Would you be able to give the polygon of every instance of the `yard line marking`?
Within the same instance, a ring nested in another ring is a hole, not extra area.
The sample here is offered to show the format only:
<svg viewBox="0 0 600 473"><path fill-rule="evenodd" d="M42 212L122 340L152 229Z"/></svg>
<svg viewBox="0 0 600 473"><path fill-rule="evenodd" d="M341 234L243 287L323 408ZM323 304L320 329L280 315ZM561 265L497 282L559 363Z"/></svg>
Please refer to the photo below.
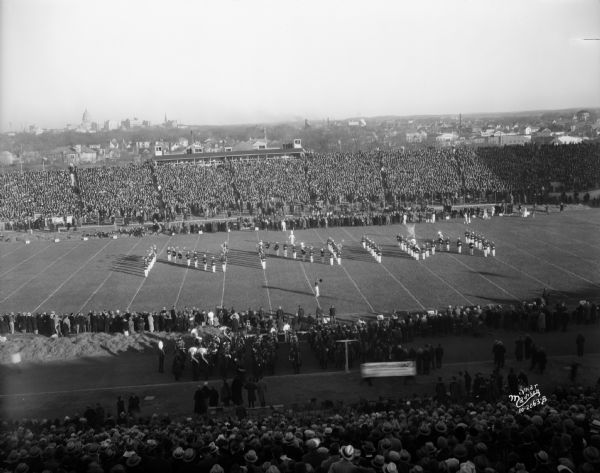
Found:
<svg viewBox="0 0 600 473"><path fill-rule="evenodd" d="M425 310L426 308L416 297L394 274L390 272L388 268L382 263L380 265L397 284L401 286L401 287L421 308ZM352 235L343 228L341 229L348 234L352 239L351 241L357 242Z"/></svg>
<svg viewBox="0 0 600 473"><path fill-rule="evenodd" d="M19 263L8 270L1 274L0 273L0 278L4 277L4 276L20 266L40 253L51 246L51 243L38 251L34 253L29 257Z"/></svg>
<svg viewBox="0 0 600 473"><path fill-rule="evenodd" d="M497 257L493 257L496 258L494 259L505 265L533 280L541 284L545 287L565 296L566 296L566 294L559 290L553 287L549 284L522 270L504 261Z"/></svg>
<svg viewBox="0 0 600 473"><path fill-rule="evenodd" d="M265 282L265 288L266 288L269 305L270 313L273 313L272 309L272 305L270 296L269 285L266 273L266 269L263 269L263 273ZM257 241L261 242L260 241L260 239L258 235L258 232L254 232L256 233ZM262 269L262 265L261 263L261 267Z"/></svg>
<svg viewBox="0 0 600 473"><path fill-rule="evenodd" d="M416 297L400 280L396 278L383 263L380 263L381 267L395 280L403 289L421 308L421 309L426 310L426 308Z"/></svg>
<svg viewBox="0 0 600 473"><path fill-rule="evenodd" d="M4 302L8 299L14 294L21 290L25 286L42 274L63 258L83 244L82 241L80 244L71 249L67 252L57 258L51 263L47 266L41 271L40 271L6 296L4 299L0 300L0 304Z"/></svg>
<svg viewBox="0 0 600 473"><path fill-rule="evenodd" d="M565 296L567 295L549 284L541 280L527 272L518 268L511 264L503 260L496 256L497 257L491 257L495 260L503 264L533 280L539 283L543 286ZM455 235L452 231L451 235Z"/></svg>
<svg viewBox="0 0 600 473"><path fill-rule="evenodd" d="M598 260L598 258L592 258L588 256L581 256L581 255L568 250L564 248L549 242L538 236L536 240L544 244L553 247L562 252L567 253L575 257L586 261L593 260ZM518 236L527 239L527 235L518 234ZM552 233L557 234L553 232L549 232L544 229L544 233Z"/></svg>
<svg viewBox="0 0 600 473"><path fill-rule="evenodd" d="M309 291L310 289L312 291L316 301L318 308L321 309L321 306L318 298L317 298L306 272L304 268L304 263L301 263L300 266L304 275L306 281L309 287Z"/></svg>
<svg viewBox="0 0 600 473"><path fill-rule="evenodd" d="M189 270L189 266L186 266L186 267L182 281L180 285L179 290L177 296L173 305L176 306L178 301L184 284ZM200 234L198 234L194 247L194 252L195 252L200 238ZM191 265L191 260L190 263Z"/></svg>
<svg viewBox="0 0 600 473"><path fill-rule="evenodd" d="M568 239L578 242L595 249L600 249L600 246L596 245L594 245L584 240L579 239L571 237ZM565 235L560 233L554 232L547 229L544 229L544 233L548 233L563 237L563 239Z"/></svg>
<svg viewBox="0 0 600 473"><path fill-rule="evenodd" d="M99 286L96 288L84 303L79 309L77 312L82 312L83 310L91 300L98 292L103 286L106 282L114 273L115 272L111 269L110 268L109 273ZM125 254L129 255L137 245L142 242L142 238Z"/></svg>
<svg viewBox="0 0 600 473"><path fill-rule="evenodd" d="M223 277L222 292L221 303L220 307L225 307L223 306L224 300L225 286L226 276L226 272L223 272ZM229 250L229 243L230 233L228 230L227 237L227 247Z"/></svg>
<svg viewBox="0 0 600 473"><path fill-rule="evenodd" d="M93 255L83 264L81 266L78 270L73 273L64 281L45 299L34 309L31 312L35 313L37 310L55 294L70 280L90 262L94 258L112 242L109 241L99 250Z"/></svg>
<svg viewBox="0 0 600 473"><path fill-rule="evenodd" d="M469 305L474 306L475 304L470 300L454 286L446 281L425 265L421 266L438 279L443 283L449 287L468 303Z"/></svg>
<svg viewBox="0 0 600 473"><path fill-rule="evenodd" d="M504 242L505 246L511 247L521 252L529 255L534 258L547 264L553 266L562 271L570 275L580 279L596 287L600 287L600 284L592 281L580 275L547 260L538 256L537 256L530 252L522 249L516 246L508 244L509 243ZM494 241L502 241L497 239Z"/></svg>
<svg viewBox="0 0 600 473"><path fill-rule="evenodd" d="M448 256L449 256L463 266L474 272L480 277L499 289L503 292L508 295L512 298L517 301L520 301L520 299L488 278L481 274L473 268L464 263L457 258L452 254L448 252Z"/></svg>
<svg viewBox="0 0 600 473"><path fill-rule="evenodd" d="M365 302L368 305L372 312L376 312L374 308L362 292L357 284L351 276L344 266L340 265L340 266L354 286L359 294ZM320 241L324 244L325 242L314 228L313 230L317 235Z"/></svg>
<svg viewBox="0 0 600 473"><path fill-rule="evenodd" d="M0 255L0 259L10 255L14 253L19 250L24 249L26 249L26 246L17 246L14 250L9 252L2 255Z"/></svg>
<svg viewBox="0 0 600 473"><path fill-rule="evenodd" d="M126 309L128 312L133 302L134 301L145 282L147 278L145 277L144 277L141 282L138 288L127 307ZM161 249L161 250L157 255L157 257L163 252L165 247L168 245L171 240L173 236L174 235L171 235L165 244Z"/></svg>

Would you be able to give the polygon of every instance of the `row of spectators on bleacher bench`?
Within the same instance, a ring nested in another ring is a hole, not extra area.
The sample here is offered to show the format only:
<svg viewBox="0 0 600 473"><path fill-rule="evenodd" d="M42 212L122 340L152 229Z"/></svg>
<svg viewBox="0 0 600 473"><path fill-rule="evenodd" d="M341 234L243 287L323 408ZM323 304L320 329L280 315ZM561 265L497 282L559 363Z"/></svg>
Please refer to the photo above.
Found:
<svg viewBox="0 0 600 473"><path fill-rule="evenodd" d="M257 418L218 416L181 419L171 419L168 414L130 417L128 423L117 423L115 417L108 413L101 424L88 425L86 417L78 414L61 420L27 419L11 422L3 421L0 443L3 471L24 473L55 472L112 473L133 472L288 473L597 473L600 469L600 426L599 395L597 387L559 389L547 394L548 404L520 413L510 402L443 403L428 397L416 397L338 407L336 411L283 413L270 411Z"/></svg>

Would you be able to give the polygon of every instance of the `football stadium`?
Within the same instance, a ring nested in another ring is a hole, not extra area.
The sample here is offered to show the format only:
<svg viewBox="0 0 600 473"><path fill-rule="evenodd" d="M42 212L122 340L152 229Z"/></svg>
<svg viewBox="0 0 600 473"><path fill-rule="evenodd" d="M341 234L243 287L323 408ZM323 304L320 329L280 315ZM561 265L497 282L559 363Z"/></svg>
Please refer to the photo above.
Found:
<svg viewBox="0 0 600 473"><path fill-rule="evenodd" d="M599 1L519 0L325 1L1 0L0 13L0 473L600 473L600 79Z"/></svg>
<svg viewBox="0 0 600 473"><path fill-rule="evenodd" d="M587 430L595 426L585 415L596 394L592 387L600 377L597 348L600 245L595 237L600 220L592 198L580 203L541 191L553 182L577 184L573 190L592 189L600 180L600 154L596 144L522 149L438 150L256 157L208 163L147 163L128 166L3 173L2 215L5 219L1 257L3 415L15 427L57 440L8 451L15 462L30 464L50 458L101 458L136 452L119 461L131 466L156 455L170 463L235 461L237 436L254 447L243 454L247 464L257 454L267 462L272 451L297 463L313 456L322 462L348 451L347 434L360 452L359 460L392 462L396 455L421 461L446 449L448 459L456 458L472 437L473 460L491 463L503 451L477 422L493 423L518 446L543 428L575 421ZM512 413L510 397L533 385L538 392L535 416ZM535 188L514 164L521 160L537 166ZM371 439L399 444L380 452ZM204 434L190 442L184 432L201 428ZM171 430L180 436L172 445L164 442ZM467 402L470 410L453 411L450 406ZM535 463L543 447L536 447L529 461ZM574 433L562 433L561 440L575 442ZM115 440L112 432L119 432L129 440Z"/></svg>

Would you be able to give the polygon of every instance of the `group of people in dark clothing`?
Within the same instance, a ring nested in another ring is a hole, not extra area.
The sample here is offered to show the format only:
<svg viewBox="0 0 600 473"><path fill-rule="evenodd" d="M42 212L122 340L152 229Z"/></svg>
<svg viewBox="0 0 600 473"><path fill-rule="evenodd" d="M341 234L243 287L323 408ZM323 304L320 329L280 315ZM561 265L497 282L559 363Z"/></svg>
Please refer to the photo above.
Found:
<svg viewBox="0 0 600 473"><path fill-rule="evenodd" d="M319 413L269 411L259 417L216 415L177 419L165 415L138 416L121 423L109 412L89 423L86 416L77 415L54 420L26 419L2 422L0 434L0 471L14 473L139 473L185 473L197 471L211 473L505 473L597 473L600 468L600 416L599 387L557 388L548 395L548 403L520 413L511 402L502 401L491 403L486 401L462 402L417 396L350 405Z"/></svg>

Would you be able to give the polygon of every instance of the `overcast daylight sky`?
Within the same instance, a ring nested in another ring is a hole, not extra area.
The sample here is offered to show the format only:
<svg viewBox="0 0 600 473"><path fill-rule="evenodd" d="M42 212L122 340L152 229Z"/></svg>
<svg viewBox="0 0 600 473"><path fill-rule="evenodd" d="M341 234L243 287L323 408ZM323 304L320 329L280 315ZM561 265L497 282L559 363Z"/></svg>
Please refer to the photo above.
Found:
<svg viewBox="0 0 600 473"><path fill-rule="evenodd" d="M449 114L600 106L600 41L583 41L582 38L600 38L600 0L332 0L0 0L0 127L4 131L32 124L50 128L79 123L86 107L94 121L135 117L161 123L165 115L186 124L221 124L276 121L296 117L314 119L380 115Z"/></svg>

